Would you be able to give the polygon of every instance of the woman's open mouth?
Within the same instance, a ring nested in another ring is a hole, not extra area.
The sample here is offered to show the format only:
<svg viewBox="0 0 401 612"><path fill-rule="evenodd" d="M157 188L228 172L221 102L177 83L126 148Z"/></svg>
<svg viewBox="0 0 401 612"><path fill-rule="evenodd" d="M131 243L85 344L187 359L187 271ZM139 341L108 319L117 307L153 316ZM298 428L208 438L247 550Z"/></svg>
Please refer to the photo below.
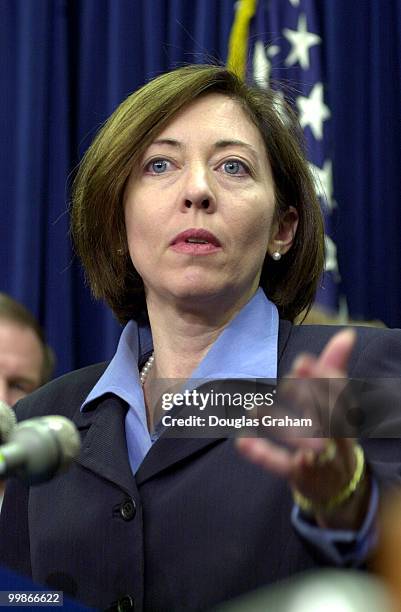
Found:
<svg viewBox="0 0 401 612"><path fill-rule="evenodd" d="M171 243L171 248L176 251L182 253L196 255L207 254L219 251L221 250L221 244L217 237L207 230L200 228L191 228L178 234Z"/></svg>

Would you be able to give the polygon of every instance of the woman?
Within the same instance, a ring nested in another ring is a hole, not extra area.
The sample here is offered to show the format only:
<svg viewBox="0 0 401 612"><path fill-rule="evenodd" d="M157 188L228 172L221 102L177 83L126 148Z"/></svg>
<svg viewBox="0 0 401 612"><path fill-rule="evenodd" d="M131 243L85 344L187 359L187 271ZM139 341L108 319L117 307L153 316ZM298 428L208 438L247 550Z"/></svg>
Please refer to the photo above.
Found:
<svg viewBox="0 0 401 612"><path fill-rule="evenodd" d="M387 330L346 331L334 336L334 328L292 327L291 320L311 303L323 265L323 229L318 203L292 115L278 113L273 94L250 89L228 71L217 66L188 66L156 78L126 100L109 119L86 154L75 182L72 224L75 243L95 296L105 299L125 328L111 364L100 364L66 375L19 404L20 419L59 411L75 421L83 436L81 456L68 472L31 490L14 481L9 486L2 515L1 556L3 563L32 576L34 580L69 593L85 603L99 608L147 610L201 610L319 563L356 564L363 562L370 548L380 475L365 467L363 452L352 440L297 439L290 449L259 438L238 440L200 437L173 439L166 435L153 408L153 393L160 380L183 379L275 378L288 374L300 378L395 375L401 351L400 334ZM305 348L316 355L297 357ZM266 469L254 467L240 452Z"/></svg>

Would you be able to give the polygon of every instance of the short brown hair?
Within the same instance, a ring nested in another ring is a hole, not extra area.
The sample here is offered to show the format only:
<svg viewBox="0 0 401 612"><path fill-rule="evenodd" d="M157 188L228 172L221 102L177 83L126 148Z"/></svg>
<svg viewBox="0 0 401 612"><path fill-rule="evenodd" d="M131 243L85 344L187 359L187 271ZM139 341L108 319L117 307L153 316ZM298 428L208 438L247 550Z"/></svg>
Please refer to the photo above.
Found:
<svg viewBox="0 0 401 612"><path fill-rule="evenodd" d="M36 335L41 345L43 358L42 361L40 386L51 380L55 365L55 356L53 351L46 343L44 332L35 318L28 309L19 302L15 300L8 295L0 292L0 320L5 320L10 321L24 327L30 328Z"/></svg>
<svg viewBox="0 0 401 612"><path fill-rule="evenodd" d="M116 110L101 129L84 156L74 182L72 213L72 232L77 252L83 263L88 281L95 297L105 299L121 323L137 317L146 309L143 284L129 257L124 221L123 194L130 173L139 163L146 149L177 113L196 98L207 93L221 93L238 101L261 133L272 170L275 190L277 220L291 204L297 209L299 217L298 229L291 249L277 262L266 256L261 275L260 284L269 298L277 305L281 317L292 320L304 309L311 306L323 268L324 258L324 234L322 216L313 181L303 150L302 132L293 112L287 107L284 115L277 108L277 98L273 92L247 85L232 72L224 67L211 65L189 65L158 76L128 97Z"/></svg>

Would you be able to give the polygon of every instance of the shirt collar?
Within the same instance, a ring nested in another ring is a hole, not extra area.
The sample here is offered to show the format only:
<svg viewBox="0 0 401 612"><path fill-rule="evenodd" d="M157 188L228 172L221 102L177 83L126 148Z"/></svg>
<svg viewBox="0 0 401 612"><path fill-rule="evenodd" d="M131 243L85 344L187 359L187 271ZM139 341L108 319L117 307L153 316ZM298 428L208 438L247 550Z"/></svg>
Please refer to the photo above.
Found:
<svg viewBox="0 0 401 612"><path fill-rule="evenodd" d="M135 321L131 320L126 325L121 335L116 352L105 371L87 397L81 407L81 411L85 409L89 403L108 393L113 393L118 396L132 406L136 405L143 402L143 397L139 377L139 370L138 366L144 359L145 355L149 354L153 348L152 338L149 325L144 324L140 325Z"/></svg>
<svg viewBox="0 0 401 612"><path fill-rule="evenodd" d="M279 318L277 308L265 295L260 287L255 294L222 332L202 361L192 374L191 379L222 379L245 378L277 378L277 347ZM125 327L120 338L116 353L105 371L85 400L81 408L83 410L93 401L108 393L113 393L127 402L129 406L142 405L143 395L140 383L138 365L153 348L150 327L145 324L138 325L133 319Z"/></svg>
<svg viewBox="0 0 401 612"><path fill-rule="evenodd" d="M254 378L276 378L277 372L277 348L279 316L276 306L268 299L260 287L253 297L242 309L222 332L205 357L193 373L191 378L213 379Z"/></svg>

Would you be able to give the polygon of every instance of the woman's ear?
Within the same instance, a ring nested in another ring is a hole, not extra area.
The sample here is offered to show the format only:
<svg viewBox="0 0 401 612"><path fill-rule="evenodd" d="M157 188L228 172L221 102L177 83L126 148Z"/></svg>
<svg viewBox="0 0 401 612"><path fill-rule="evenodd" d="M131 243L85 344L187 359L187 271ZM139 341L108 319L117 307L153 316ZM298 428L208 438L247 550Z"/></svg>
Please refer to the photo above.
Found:
<svg viewBox="0 0 401 612"><path fill-rule="evenodd" d="M290 249L293 243L298 226L299 216L295 207L291 206L273 223L272 228L271 237L268 246L268 252L273 258L277 260Z"/></svg>

